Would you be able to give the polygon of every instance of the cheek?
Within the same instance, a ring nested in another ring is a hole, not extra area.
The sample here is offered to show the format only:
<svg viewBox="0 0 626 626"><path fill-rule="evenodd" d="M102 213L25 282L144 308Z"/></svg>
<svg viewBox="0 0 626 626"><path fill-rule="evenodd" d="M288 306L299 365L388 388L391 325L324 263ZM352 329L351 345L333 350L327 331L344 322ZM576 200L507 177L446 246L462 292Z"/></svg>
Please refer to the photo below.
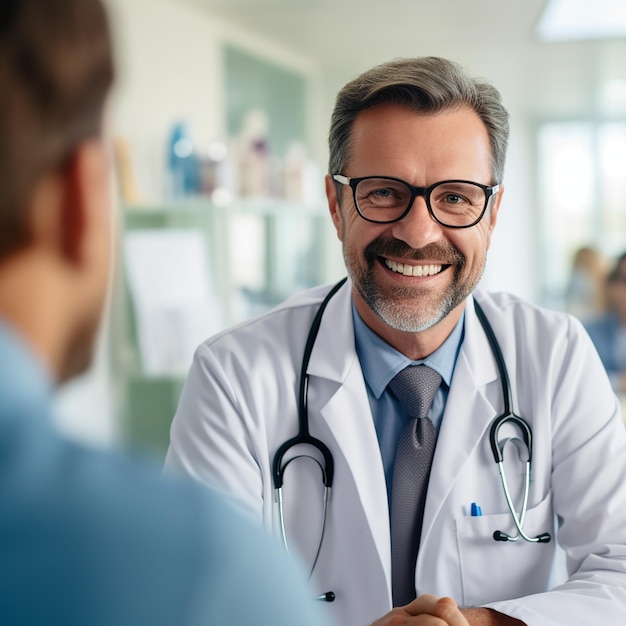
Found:
<svg viewBox="0 0 626 626"><path fill-rule="evenodd" d="M348 251L356 258L363 259L365 249L379 234L367 228L367 222L364 227L361 223L344 223L344 235L342 242L344 249Z"/></svg>
<svg viewBox="0 0 626 626"><path fill-rule="evenodd" d="M360 242L364 239L364 235L362 231L361 225L358 221L354 219L354 215L349 211L347 216L345 210L337 214L335 224L338 236L345 245L358 246Z"/></svg>
<svg viewBox="0 0 626 626"><path fill-rule="evenodd" d="M455 236L450 236L450 241L468 260L474 258L484 258L490 245L491 230L488 228L480 228L476 227L466 232L461 231Z"/></svg>

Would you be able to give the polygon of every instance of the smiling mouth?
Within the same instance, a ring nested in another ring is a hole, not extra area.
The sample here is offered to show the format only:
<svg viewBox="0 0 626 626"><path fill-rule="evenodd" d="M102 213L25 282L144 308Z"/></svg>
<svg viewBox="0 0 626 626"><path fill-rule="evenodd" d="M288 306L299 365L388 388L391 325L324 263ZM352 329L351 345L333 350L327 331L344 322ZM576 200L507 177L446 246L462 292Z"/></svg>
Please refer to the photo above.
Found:
<svg viewBox="0 0 626 626"><path fill-rule="evenodd" d="M406 263L401 263L385 258L382 259L387 268L394 272L407 276L416 276L420 277L427 276L432 276L441 272L446 266L439 264L419 264L415 265Z"/></svg>

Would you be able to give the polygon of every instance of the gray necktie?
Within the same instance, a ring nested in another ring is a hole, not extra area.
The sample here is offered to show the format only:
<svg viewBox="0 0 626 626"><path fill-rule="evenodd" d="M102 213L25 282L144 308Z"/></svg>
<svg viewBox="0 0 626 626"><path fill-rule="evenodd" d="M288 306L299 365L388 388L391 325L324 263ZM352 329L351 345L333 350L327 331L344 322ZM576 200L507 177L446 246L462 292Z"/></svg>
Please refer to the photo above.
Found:
<svg viewBox="0 0 626 626"><path fill-rule="evenodd" d="M415 567L422 526L423 516L429 477L437 436L433 422L426 416L441 382L441 375L425 365L407 367L396 375L388 385L405 409L409 419L402 432L398 444L394 465L392 484L391 523L392 573L393 606L403 606L415 598Z"/></svg>

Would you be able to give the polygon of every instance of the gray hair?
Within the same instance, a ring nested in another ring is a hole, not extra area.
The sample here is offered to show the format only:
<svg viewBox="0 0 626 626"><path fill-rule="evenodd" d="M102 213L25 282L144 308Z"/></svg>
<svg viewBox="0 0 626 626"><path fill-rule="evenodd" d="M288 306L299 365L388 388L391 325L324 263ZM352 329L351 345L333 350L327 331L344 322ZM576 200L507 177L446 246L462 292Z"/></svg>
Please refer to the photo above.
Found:
<svg viewBox="0 0 626 626"><path fill-rule="evenodd" d="M351 154L351 131L353 123L360 112L378 105L390 103L401 105L418 112L434 113L451 109L467 107L476 112L486 126L491 146L493 184L502 182L509 131L508 113L502 104L501 96L497 89L487 82L468 76L459 64L436 56L396 60L376 66L362 74L344 86L337 96L329 133L329 174L343 173Z"/></svg>

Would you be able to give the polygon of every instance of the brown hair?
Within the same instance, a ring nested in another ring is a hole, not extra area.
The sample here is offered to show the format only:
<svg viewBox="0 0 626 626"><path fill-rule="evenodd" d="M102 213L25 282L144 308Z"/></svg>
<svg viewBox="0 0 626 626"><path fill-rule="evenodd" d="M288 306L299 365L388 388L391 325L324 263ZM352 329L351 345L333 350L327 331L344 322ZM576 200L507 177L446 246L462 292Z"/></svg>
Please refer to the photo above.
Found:
<svg viewBox="0 0 626 626"><path fill-rule="evenodd" d="M76 146L86 139L100 135L104 102L113 78L113 68L110 35L104 8L99 0L1 0L0 13L0 260L28 242L28 216L25 208L38 178L46 171L62 165Z"/></svg>
<svg viewBox="0 0 626 626"><path fill-rule="evenodd" d="M342 173L350 157L350 136L352 125L360 111L385 103L395 103L419 112L434 113L455 108L469 107L476 112L486 126L491 146L493 183L500 183L502 179L509 132L508 114L501 101L501 96L497 89L488 83L468 76L458 64L437 56L395 60L372 68L345 85L338 95L332 116L329 137L329 175Z"/></svg>

